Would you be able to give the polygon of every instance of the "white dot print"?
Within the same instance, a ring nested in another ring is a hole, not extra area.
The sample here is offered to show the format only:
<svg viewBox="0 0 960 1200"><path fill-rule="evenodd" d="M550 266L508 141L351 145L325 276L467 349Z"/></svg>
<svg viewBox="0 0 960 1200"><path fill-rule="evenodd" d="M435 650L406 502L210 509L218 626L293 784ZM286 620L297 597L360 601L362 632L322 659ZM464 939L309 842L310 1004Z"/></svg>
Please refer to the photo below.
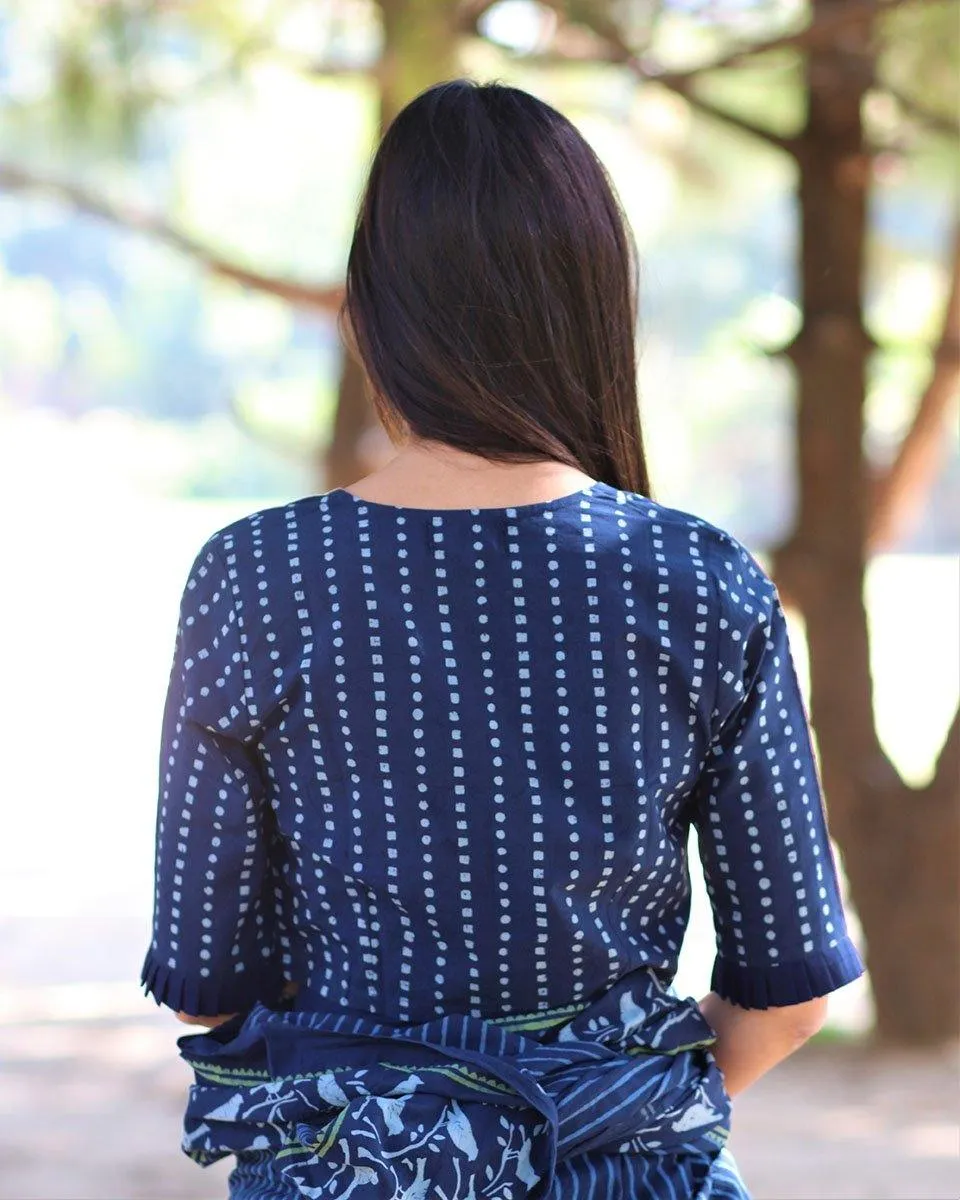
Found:
<svg viewBox="0 0 960 1200"><path fill-rule="evenodd" d="M689 918L688 833L694 828L718 937L713 989L743 1007L799 1003L855 977L862 968L846 929L803 704L777 591L750 554L734 538L698 519L601 482L558 501L506 509L420 509L368 502L340 489L250 514L216 532L197 554L183 592L162 730L153 931L142 980L162 1003L190 995L205 1013L228 1012L275 1001L288 978L330 1006L402 1023L427 1021L451 1012L525 1014L585 1001L631 970L650 968L671 978Z"/></svg>

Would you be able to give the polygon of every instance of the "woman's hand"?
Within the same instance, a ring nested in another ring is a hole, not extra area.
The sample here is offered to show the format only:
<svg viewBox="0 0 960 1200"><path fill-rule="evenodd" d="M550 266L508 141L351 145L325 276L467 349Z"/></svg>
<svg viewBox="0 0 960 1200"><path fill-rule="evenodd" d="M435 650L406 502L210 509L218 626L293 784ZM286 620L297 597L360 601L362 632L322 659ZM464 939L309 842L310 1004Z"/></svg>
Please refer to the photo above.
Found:
<svg viewBox="0 0 960 1200"><path fill-rule="evenodd" d="M238 1014L224 1014L216 1016L204 1016L192 1015L181 1011L176 1014L178 1020L186 1024L201 1026L208 1028L214 1028L222 1024Z"/></svg>
<svg viewBox="0 0 960 1200"><path fill-rule="evenodd" d="M186 1024L202 1026L208 1028L214 1028L233 1018L236 1014L223 1014L216 1016L197 1016L181 1011L176 1014L178 1020ZM300 985L296 982L287 982L284 986L281 996L285 999L296 995Z"/></svg>
<svg viewBox="0 0 960 1200"><path fill-rule="evenodd" d="M827 1013L827 998L823 997L795 1005L758 1010L741 1008L710 992L700 1003L701 1012L719 1037L713 1052L723 1076L726 1089L731 1097L743 1091L771 1068L794 1052L822 1027Z"/></svg>

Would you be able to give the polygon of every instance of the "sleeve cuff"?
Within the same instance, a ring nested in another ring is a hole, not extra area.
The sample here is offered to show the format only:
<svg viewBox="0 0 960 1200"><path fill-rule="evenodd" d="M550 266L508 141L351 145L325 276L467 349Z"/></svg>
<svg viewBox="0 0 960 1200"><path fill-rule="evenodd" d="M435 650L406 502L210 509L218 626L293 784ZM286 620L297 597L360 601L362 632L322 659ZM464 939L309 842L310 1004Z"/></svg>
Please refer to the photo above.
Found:
<svg viewBox="0 0 960 1200"><path fill-rule="evenodd" d="M246 1011L259 1001L269 1005L275 1004L279 999L284 983L281 972L272 970L266 973L246 970L227 980L203 978L169 967L152 948L146 955L140 978L146 994L153 996L157 1004L196 1016L215 1016Z"/></svg>
<svg viewBox="0 0 960 1200"><path fill-rule="evenodd" d="M716 957L711 980L711 989L724 999L745 1009L761 1009L797 1004L826 995L860 977L866 970L859 953L849 938L845 938L835 946L809 955L801 960L762 967L746 966Z"/></svg>

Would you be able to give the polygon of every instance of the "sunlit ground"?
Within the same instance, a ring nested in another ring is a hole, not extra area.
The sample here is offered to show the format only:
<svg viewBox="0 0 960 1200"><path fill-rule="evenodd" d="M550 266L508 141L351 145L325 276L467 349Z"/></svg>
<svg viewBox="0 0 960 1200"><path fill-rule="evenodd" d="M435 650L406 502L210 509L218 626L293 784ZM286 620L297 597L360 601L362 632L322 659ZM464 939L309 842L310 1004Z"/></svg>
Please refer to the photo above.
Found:
<svg viewBox="0 0 960 1200"><path fill-rule="evenodd" d="M136 981L149 927L156 768L160 714L169 671L179 596L192 557L213 529L256 508L291 496L232 502L186 502L150 497L105 449L101 458L79 458L68 437L46 438L43 422L0 425L0 503L4 512L2 614L4 668L0 688L0 719L4 731L3 836L0 840L0 1015L142 1012ZM890 557L879 559L870 576L869 605L873 633L878 721L883 742L909 779L921 781L929 770L957 698L960 651L956 618L960 588L956 561L948 557ZM703 993L712 959L712 932L703 893L699 889L677 986L682 992ZM865 985L860 981L834 996L832 1022L855 1031L869 1022Z"/></svg>

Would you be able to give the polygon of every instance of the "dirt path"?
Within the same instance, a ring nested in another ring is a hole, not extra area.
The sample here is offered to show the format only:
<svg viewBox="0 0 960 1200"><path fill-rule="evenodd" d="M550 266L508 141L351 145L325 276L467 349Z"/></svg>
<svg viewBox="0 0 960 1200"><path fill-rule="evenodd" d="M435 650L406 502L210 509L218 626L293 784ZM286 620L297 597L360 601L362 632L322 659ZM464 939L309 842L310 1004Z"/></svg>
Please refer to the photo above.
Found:
<svg viewBox="0 0 960 1200"><path fill-rule="evenodd" d="M0 1199L5 1200L221 1200L225 1193L226 1166L201 1170L179 1154L179 1121L188 1073L175 1054L174 1039L182 1030L166 1014L150 1013L142 1018L0 1025ZM769 1077L737 1102L733 1147L756 1200L956 1200L960 1195L958 1055L872 1059L849 1047L813 1046Z"/></svg>

